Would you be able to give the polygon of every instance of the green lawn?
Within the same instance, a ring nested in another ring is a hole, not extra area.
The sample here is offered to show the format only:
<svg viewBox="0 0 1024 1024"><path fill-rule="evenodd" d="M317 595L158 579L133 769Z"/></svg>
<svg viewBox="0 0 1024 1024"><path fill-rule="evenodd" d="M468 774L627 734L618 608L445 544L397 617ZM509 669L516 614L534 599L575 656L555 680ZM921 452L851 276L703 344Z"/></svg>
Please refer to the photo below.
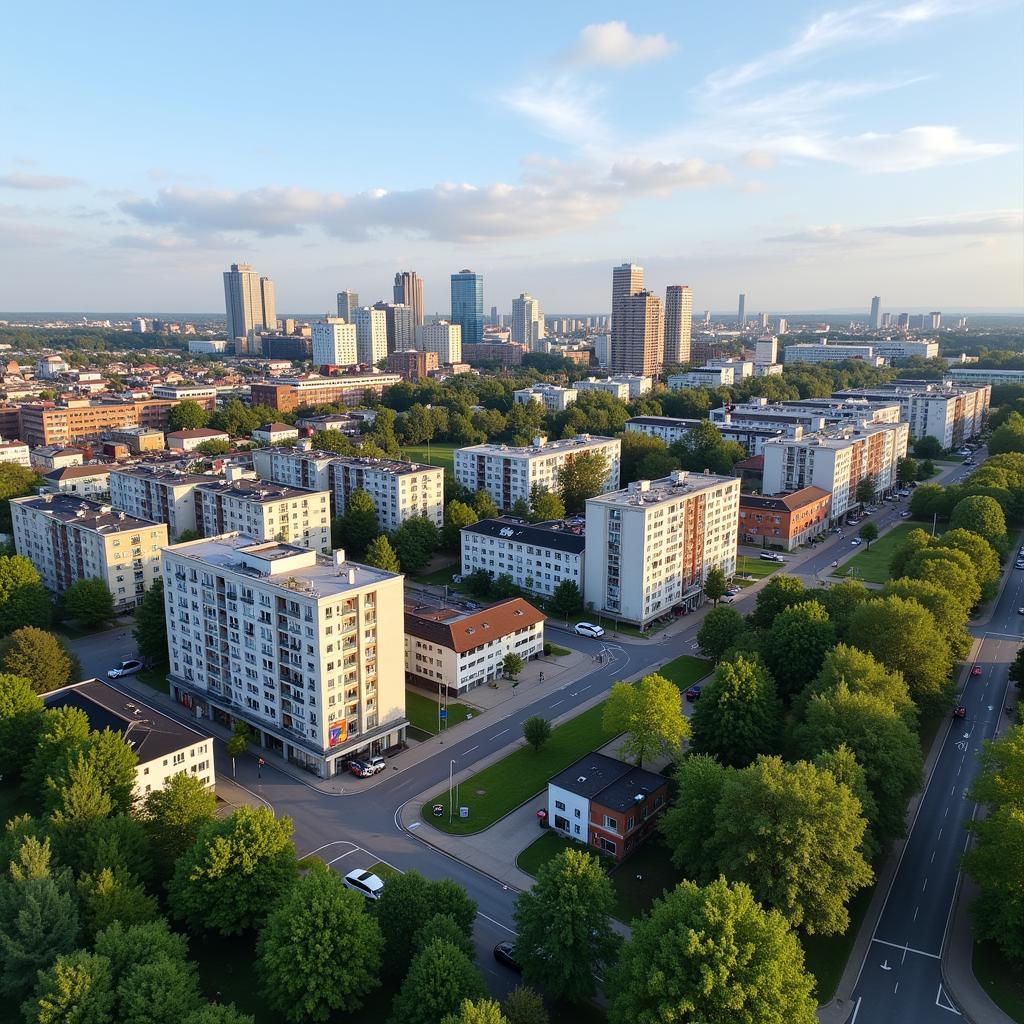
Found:
<svg viewBox="0 0 1024 1024"><path fill-rule="evenodd" d="M558 657L566 656L572 653L570 649L565 648L553 643L548 642L546 645L549 649L547 653L551 656Z"/></svg>
<svg viewBox="0 0 1024 1024"><path fill-rule="evenodd" d="M469 818L460 820L456 812L450 825L448 819L448 787L423 803L422 818L435 827L451 834L472 834L483 830L542 790L549 778L589 751L596 750L614 738L615 734L603 728L601 721L604 706L603 702L553 730L550 740L538 753L526 745L460 783L458 806L469 807ZM444 816L433 818L431 808L434 803L444 806Z"/></svg>
<svg viewBox="0 0 1024 1024"><path fill-rule="evenodd" d="M901 523L872 543L869 551L866 546L862 546L857 555L835 570L834 576L854 576L862 581L879 584L883 584L889 581L889 563L894 553L905 541L907 535L912 529L920 528L920 524L908 523Z"/></svg>
<svg viewBox="0 0 1024 1024"><path fill-rule="evenodd" d="M656 672L673 682L680 690L684 690L708 674L713 669L713 662L686 654L670 661Z"/></svg>
<svg viewBox="0 0 1024 1024"><path fill-rule="evenodd" d="M406 689L406 713L412 726L423 732L435 735L438 731L438 704L436 700L412 689ZM447 705L448 711L447 725L442 726L446 729L458 724L478 713L474 709L455 701L449 701Z"/></svg>
<svg viewBox="0 0 1024 1024"><path fill-rule="evenodd" d="M153 689L166 694L170 694L170 688L167 679L168 668L164 666L159 668L144 669L136 674L136 678L141 682Z"/></svg>
<svg viewBox="0 0 1024 1024"><path fill-rule="evenodd" d="M395 876L402 873L387 862L380 861L372 865L368 870L375 874L383 880L386 881L389 876Z"/></svg>
<svg viewBox="0 0 1024 1024"><path fill-rule="evenodd" d="M874 885L859 892L849 905L850 924L844 934L832 936L800 936L805 955L805 965L815 976L817 982L815 994L820 1006L832 998L847 962L862 921L874 892Z"/></svg>
<svg viewBox="0 0 1024 1024"><path fill-rule="evenodd" d="M405 446L401 449L403 458L409 461L452 469L454 464L454 452L460 446L454 443L439 442L428 445L413 445Z"/></svg>
<svg viewBox="0 0 1024 1024"><path fill-rule="evenodd" d="M972 960L972 966L975 976L992 1000L1013 1020L1019 1024L1024 1024L1024 974L1019 965L1013 964L1004 957L997 945L991 942L975 942Z"/></svg>
<svg viewBox="0 0 1024 1024"><path fill-rule="evenodd" d="M737 558L736 574L740 574L755 577L759 579L770 575L781 568L785 564L747 555L740 554Z"/></svg>
<svg viewBox="0 0 1024 1024"><path fill-rule="evenodd" d="M429 573L412 577L414 582L424 584L442 586L446 584L452 586L452 574L459 574L460 564L458 560L454 560L444 566Z"/></svg>

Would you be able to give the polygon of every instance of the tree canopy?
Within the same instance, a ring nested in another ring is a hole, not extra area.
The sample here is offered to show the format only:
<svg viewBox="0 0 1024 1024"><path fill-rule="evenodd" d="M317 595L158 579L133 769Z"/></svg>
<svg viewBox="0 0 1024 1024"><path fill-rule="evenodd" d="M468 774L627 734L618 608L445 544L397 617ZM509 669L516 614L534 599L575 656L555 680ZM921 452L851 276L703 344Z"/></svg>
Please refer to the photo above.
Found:
<svg viewBox="0 0 1024 1024"><path fill-rule="evenodd" d="M620 751L625 755L633 757L638 765L642 765L644 758L678 751L682 741L690 736L689 720L682 714L679 689L672 682L657 674L650 674L633 683L620 682L613 685L606 702L602 718L606 730L625 733L626 738Z"/></svg>

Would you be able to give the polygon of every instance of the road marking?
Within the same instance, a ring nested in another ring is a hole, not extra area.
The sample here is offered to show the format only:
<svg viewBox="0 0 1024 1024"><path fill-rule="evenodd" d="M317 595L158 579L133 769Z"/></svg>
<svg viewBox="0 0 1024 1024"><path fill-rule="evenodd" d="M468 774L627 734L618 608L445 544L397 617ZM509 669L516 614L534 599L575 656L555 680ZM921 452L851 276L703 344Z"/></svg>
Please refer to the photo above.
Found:
<svg viewBox="0 0 1024 1024"><path fill-rule="evenodd" d="M926 890L928 882L928 878L926 875L922 888L922 892Z"/></svg>
<svg viewBox="0 0 1024 1024"><path fill-rule="evenodd" d="M474 746L464 751L464 755L469 753L478 748L479 744Z"/></svg>
<svg viewBox="0 0 1024 1024"><path fill-rule="evenodd" d="M518 934L515 930L500 922L478 911L476 915L514 935Z"/></svg>
<svg viewBox="0 0 1024 1024"><path fill-rule="evenodd" d="M858 997L857 1001L855 1006L853 1015L850 1021L850 1024L856 1024L857 1016L858 1018L859 1010L861 1005L862 997Z"/></svg>
<svg viewBox="0 0 1024 1024"><path fill-rule="evenodd" d="M899 944L890 942L873 937L872 941L877 943L908 952L938 960L941 959L940 955L927 952L903 944Z"/></svg>
<svg viewBox="0 0 1024 1024"><path fill-rule="evenodd" d="M960 1012L952 1003L951 998L944 992L941 982L936 993L935 1005L956 1015L963 1016Z"/></svg>
<svg viewBox="0 0 1024 1024"><path fill-rule="evenodd" d="M503 735L509 731L509 729L505 729L500 732L493 734L492 738L496 738L502 735Z"/></svg>
<svg viewBox="0 0 1024 1024"><path fill-rule="evenodd" d="M556 702L551 705L551 709L552 708L559 706L559 705L564 702L561 700L557 702Z"/></svg>
<svg viewBox="0 0 1024 1024"><path fill-rule="evenodd" d="M898 992L899 982L897 982L894 988L894 994L896 994Z"/></svg>
<svg viewBox="0 0 1024 1024"><path fill-rule="evenodd" d="M933 863L935 858L936 852L937 851L933 851L931 858L930 863Z"/></svg>
<svg viewBox="0 0 1024 1024"><path fill-rule="evenodd" d="M357 847L327 862L327 865L330 866L342 859L350 855L360 849L362 849Z"/></svg>
<svg viewBox="0 0 1024 1024"><path fill-rule="evenodd" d="M411 830L415 830L413 829L419 828L422 823L418 821L410 823L409 828Z"/></svg>
<svg viewBox="0 0 1024 1024"><path fill-rule="evenodd" d="M916 921L918 914L919 910L919 906L916 906L915 909L913 917L913 921L917 922Z"/></svg>
<svg viewBox="0 0 1024 1024"><path fill-rule="evenodd" d="M577 693L581 693L590 688L590 684L586 685L588 686L580 687Z"/></svg>
<svg viewBox="0 0 1024 1024"><path fill-rule="evenodd" d="M944 829L940 827L937 837L937 841L941 840L943 830Z"/></svg>

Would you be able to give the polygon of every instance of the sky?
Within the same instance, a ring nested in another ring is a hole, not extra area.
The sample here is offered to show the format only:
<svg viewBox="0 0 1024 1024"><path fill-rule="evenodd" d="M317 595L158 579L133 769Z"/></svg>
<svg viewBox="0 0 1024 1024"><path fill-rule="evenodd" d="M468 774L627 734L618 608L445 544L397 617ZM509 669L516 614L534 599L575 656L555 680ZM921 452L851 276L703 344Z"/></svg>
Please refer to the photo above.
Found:
<svg viewBox="0 0 1024 1024"><path fill-rule="evenodd" d="M925 0L744 3L650 2L630 8L601 2L395 5L302 2L55 3L15 5L5 16L5 67L0 86L0 310L223 311L222 270L244 261L275 281L279 313L328 311L338 290L354 289L365 302L389 298L395 271L416 269L424 279L426 312L448 312L450 273L468 267L484 275L484 304L505 311L521 290L538 297L545 313L608 311L612 266L629 259L644 266L649 287L690 284L696 309L731 310L743 290L749 312L866 308L877 293L885 310L1024 309L1024 183L1020 41L1024 36L1024 6L1014 0Z"/></svg>

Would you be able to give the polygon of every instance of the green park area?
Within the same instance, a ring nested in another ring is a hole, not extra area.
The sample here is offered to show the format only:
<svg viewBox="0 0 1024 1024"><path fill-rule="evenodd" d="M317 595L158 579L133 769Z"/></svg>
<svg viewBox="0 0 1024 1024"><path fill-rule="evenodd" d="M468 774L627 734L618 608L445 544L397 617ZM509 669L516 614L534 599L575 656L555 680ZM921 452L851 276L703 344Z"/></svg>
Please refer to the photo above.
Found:
<svg viewBox="0 0 1024 1024"><path fill-rule="evenodd" d="M973 948L972 968L976 978L989 996L1013 1021L1024 1024L1024 974L1006 957L995 943L976 941Z"/></svg>
<svg viewBox="0 0 1024 1024"><path fill-rule="evenodd" d="M770 561L756 557L740 554L737 558L737 563L735 575L737 578L736 582L740 585L744 585L744 581L737 577L753 577L746 585L768 576L782 568L784 563Z"/></svg>
<svg viewBox="0 0 1024 1024"><path fill-rule="evenodd" d="M669 662L655 671L675 684L680 690L684 690L708 674L713 668L713 663L705 659L687 655L683 655Z"/></svg>
<svg viewBox="0 0 1024 1024"><path fill-rule="evenodd" d="M439 729L438 703L436 699L413 690L406 689L406 713L412 727L420 732L431 736L437 734ZM447 701L447 719L441 721L441 729L447 729L475 716L478 712L467 705L454 701Z"/></svg>
<svg viewBox="0 0 1024 1024"><path fill-rule="evenodd" d="M460 446L454 443L446 442L403 446L401 450L403 459L422 464L437 466L452 470L454 465L454 452Z"/></svg>
<svg viewBox="0 0 1024 1024"><path fill-rule="evenodd" d="M906 540L907 536L912 529L920 528L920 524L906 522L895 527L871 544L869 550L865 543L857 554L834 571L835 576L851 577L869 583L883 584L889 581L889 564L894 553Z"/></svg>

